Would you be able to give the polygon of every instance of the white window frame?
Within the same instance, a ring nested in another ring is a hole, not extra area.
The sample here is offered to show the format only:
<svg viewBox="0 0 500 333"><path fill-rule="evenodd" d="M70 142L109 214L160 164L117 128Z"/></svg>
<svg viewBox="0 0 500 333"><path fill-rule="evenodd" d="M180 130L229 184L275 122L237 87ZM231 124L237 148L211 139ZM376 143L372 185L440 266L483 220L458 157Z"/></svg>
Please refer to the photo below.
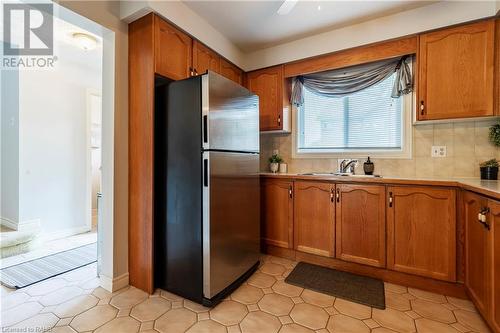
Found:
<svg viewBox="0 0 500 333"><path fill-rule="evenodd" d="M369 156L372 158L395 159L412 159L413 127L413 115L416 98L415 93L403 95L402 112L402 145L401 149L368 149L364 150L354 149L339 149L334 152L319 152L316 150L298 149L299 135L298 120L299 114L298 107L292 106L292 158L299 159L338 158L365 158Z"/></svg>

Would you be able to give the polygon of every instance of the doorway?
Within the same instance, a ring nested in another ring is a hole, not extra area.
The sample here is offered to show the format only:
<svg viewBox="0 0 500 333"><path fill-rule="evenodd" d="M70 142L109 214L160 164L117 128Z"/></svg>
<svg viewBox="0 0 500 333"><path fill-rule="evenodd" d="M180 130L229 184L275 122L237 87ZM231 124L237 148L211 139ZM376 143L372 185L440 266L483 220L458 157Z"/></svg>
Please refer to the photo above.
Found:
<svg viewBox="0 0 500 333"><path fill-rule="evenodd" d="M19 68L2 71L2 180L1 184L2 204L0 215L1 258L0 267L4 277L8 269L17 266L16 271L45 260L45 269L51 256L59 255L77 263L73 266L59 268L69 270L85 265L93 265L97 268L97 243L99 231L99 208L106 208L106 203L98 204L98 197L103 197L103 182L108 182L109 172L103 172L102 144L103 130L103 110L109 110L109 105L103 109L103 100L110 101L103 93L105 83L103 65L106 61L105 43L114 43L113 36L107 29L54 3L53 41L56 60L52 68ZM28 274L29 268L21 275ZM43 280L49 276L39 276ZM23 284L11 286L19 288ZM78 257L87 257L79 261Z"/></svg>

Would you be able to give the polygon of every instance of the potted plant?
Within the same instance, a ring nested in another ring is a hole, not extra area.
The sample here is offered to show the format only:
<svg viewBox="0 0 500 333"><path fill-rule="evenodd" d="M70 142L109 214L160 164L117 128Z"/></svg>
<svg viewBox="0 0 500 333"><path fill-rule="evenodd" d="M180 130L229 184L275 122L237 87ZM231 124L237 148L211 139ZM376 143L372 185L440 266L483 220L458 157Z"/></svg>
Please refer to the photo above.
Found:
<svg viewBox="0 0 500 333"><path fill-rule="evenodd" d="M491 143L496 146L500 146L500 121L499 123L492 125L489 129L489 138Z"/></svg>
<svg viewBox="0 0 500 333"><path fill-rule="evenodd" d="M495 159L491 159L480 164L480 171L481 179L492 180L497 180L499 166L499 162Z"/></svg>
<svg viewBox="0 0 500 333"><path fill-rule="evenodd" d="M269 158L270 168L271 172L275 173L278 171L279 167L279 165L283 160L278 154L274 154Z"/></svg>

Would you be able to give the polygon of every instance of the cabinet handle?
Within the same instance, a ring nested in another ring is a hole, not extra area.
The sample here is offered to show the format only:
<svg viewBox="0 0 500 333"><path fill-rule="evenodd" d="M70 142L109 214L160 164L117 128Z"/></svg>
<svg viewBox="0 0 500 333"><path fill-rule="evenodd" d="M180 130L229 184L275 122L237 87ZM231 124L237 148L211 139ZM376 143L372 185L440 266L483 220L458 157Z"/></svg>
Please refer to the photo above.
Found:
<svg viewBox="0 0 500 333"><path fill-rule="evenodd" d="M197 76L198 76L198 74L197 69L194 69L194 75Z"/></svg>
<svg viewBox="0 0 500 333"><path fill-rule="evenodd" d="M289 188L289 197L292 198L292 185L290 185Z"/></svg>
<svg viewBox="0 0 500 333"><path fill-rule="evenodd" d="M487 218L486 214L488 214L490 210L487 207L482 209L478 215L478 222L483 225L483 227L489 231L490 230L490 226L487 222Z"/></svg>
<svg viewBox="0 0 500 333"><path fill-rule="evenodd" d="M191 77L194 76L193 68L191 67L189 67L189 72Z"/></svg>
<svg viewBox="0 0 500 333"><path fill-rule="evenodd" d="M336 201L339 202L340 202L340 189L337 189L336 192Z"/></svg>
<svg viewBox="0 0 500 333"><path fill-rule="evenodd" d="M281 115L278 115L277 121L278 125L281 125Z"/></svg>
<svg viewBox="0 0 500 333"><path fill-rule="evenodd" d="M392 207L393 205L393 193L391 192L389 192L389 207Z"/></svg>
<svg viewBox="0 0 500 333"><path fill-rule="evenodd" d="M424 102L423 99L420 103L420 113L421 115L425 115L425 109Z"/></svg>
<svg viewBox="0 0 500 333"><path fill-rule="evenodd" d="M331 202L334 202L334 190L335 189L331 188L330 193L330 198Z"/></svg>

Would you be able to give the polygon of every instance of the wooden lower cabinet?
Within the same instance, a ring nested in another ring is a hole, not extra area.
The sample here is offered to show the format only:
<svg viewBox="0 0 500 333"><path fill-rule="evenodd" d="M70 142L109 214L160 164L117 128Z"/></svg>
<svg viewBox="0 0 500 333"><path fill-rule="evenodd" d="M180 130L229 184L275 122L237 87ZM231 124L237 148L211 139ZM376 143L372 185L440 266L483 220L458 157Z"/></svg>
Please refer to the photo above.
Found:
<svg viewBox="0 0 500 333"><path fill-rule="evenodd" d="M483 316L487 317L489 312L491 296L490 293L491 289L490 264L490 245L489 238L490 234L486 228L479 222L478 216L480 212L487 208L488 202L484 197L471 192L464 193L464 213L466 233L465 260L465 265L466 269L465 276L465 284L469 294L479 311Z"/></svg>
<svg viewBox="0 0 500 333"><path fill-rule="evenodd" d="M261 184L261 200L262 226L261 230L262 234L262 238L265 244L285 248L293 248L293 183L287 180L271 179L264 179Z"/></svg>
<svg viewBox="0 0 500 333"><path fill-rule="evenodd" d="M490 212L489 221L492 244L492 256L491 260L492 266L492 307L490 324L496 332L500 332L500 202L491 200L489 202L489 208Z"/></svg>
<svg viewBox="0 0 500 333"><path fill-rule="evenodd" d="M387 207L387 268L398 271L452 282L456 282L456 194L454 189L434 187L389 186L387 190L388 194Z"/></svg>
<svg viewBox="0 0 500 333"><path fill-rule="evenodd" d="M299 251L305 252L322 256L333 257L335 252L335 230L334 226L335 220L335 185L330 183L309 181L296 181L294 185L294 248Z"/></svg>
<svg viewBox="0 0 500 333"><path fill-rule="evenodd" d="M386 263L385 221L386 217L385 210L385 186L381 185L370 185L338 184L336 187L336 258L348 261L379 267L385 267Z"/></svg>

